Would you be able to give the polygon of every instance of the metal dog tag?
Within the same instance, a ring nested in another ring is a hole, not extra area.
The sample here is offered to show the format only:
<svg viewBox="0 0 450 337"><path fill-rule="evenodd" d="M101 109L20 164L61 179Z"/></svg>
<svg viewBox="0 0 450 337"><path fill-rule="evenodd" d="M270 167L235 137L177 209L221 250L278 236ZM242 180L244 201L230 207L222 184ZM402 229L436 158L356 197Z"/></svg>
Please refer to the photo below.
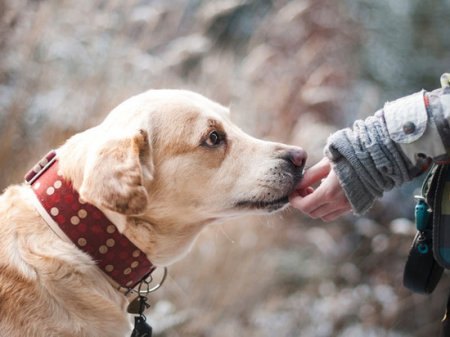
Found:
<svg viewBox="0 0 450 337"><path fill-rule="evenodd" d="M139 315L142 304L141 302L143 301L141 296L137 296L133 301L131 301L127 308L127 312L131 314ZM145 300L144 302L146 302Z"/></svg>

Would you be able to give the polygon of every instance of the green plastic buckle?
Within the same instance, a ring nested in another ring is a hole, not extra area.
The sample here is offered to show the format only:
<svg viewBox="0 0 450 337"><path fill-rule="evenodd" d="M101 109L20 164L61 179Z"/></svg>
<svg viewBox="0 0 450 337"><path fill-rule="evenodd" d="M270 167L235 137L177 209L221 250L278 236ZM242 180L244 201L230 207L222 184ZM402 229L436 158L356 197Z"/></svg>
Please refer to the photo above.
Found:
<svg viewBox="0 0 450 337"><path fill-rule="evenodd" d="M417 203L415 207L415 219L416 227L418 231L423 231L427 229L428 224L430 216L430 212L428 210L429 208L424 198L420 196L421 197L415 197L418 199Z"/></svg>

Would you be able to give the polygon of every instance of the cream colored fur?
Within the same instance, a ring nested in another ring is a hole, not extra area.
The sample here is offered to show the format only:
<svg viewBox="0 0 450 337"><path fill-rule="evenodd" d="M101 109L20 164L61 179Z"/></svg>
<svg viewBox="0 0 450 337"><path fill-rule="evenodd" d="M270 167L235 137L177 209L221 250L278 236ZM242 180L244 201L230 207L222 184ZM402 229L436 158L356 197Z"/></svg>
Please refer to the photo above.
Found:
<svg viewBox="0 0 450 337"><path fill-rule="evenodd" d="M130 98L111 112L102 124L72 137L58 149L60 168L64 177L71 181L84 200L99 207L132 242L147 254L149 259L158 266L167 266L186 254L203 226L227 218L252 213L265 213L283 208L287 204L286 197L296 184L301 174L301 167L290 164L286 154L299 149L282 144L267 142L250 137L230 122L227 108L189 91L155 90ZM103 337L126 337L131 333L130 317L125 312L129 300L114 288L89 256L56 235L39 215L33 205L35 198L30 188L25 184L8 188L0 198L0 337ZM215 131L224 136L224 141L214 147L211 143L210 134Z"/></svg>

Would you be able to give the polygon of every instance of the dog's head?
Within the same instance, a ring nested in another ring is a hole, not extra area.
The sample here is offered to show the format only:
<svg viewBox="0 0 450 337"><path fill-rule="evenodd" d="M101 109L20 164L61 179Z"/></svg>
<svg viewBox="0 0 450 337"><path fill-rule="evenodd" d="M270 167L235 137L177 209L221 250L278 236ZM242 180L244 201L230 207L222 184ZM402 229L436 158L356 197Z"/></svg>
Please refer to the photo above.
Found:
<svg viewBox="0 0 450 337"><path fill-rule="evenodd" d="M163 233L165 225L171 228L166 231L183 231L178 224L203 224L217 220L250 213L266 213L281 209L288 204L288 196L301 178L306 155L301 148L256 139L243 132L230 121L228 109L195 93L177 90L153 90L131 98L112 111L102 124L74 137L67 145L72 151L67 151L61 165L84 200L105 209L131 217L144 219L156 225ZM71 166L79 166L78 171Z"/></svg>

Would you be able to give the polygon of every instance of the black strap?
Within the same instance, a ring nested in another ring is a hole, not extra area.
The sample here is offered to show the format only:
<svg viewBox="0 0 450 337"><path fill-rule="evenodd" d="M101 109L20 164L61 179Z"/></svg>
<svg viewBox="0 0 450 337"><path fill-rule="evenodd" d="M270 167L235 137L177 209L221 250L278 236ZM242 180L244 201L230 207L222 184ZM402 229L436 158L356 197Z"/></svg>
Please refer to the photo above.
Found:
<svg viewBox="0 0 450 337"><path fill-rule="evenodd" d="M433 251L436 261L443 267L450 270L450 214L448 208L450 181L450 165L439 165L434 175L431 190L433 194L428 196L432 199L433 219Z"/></svg>

